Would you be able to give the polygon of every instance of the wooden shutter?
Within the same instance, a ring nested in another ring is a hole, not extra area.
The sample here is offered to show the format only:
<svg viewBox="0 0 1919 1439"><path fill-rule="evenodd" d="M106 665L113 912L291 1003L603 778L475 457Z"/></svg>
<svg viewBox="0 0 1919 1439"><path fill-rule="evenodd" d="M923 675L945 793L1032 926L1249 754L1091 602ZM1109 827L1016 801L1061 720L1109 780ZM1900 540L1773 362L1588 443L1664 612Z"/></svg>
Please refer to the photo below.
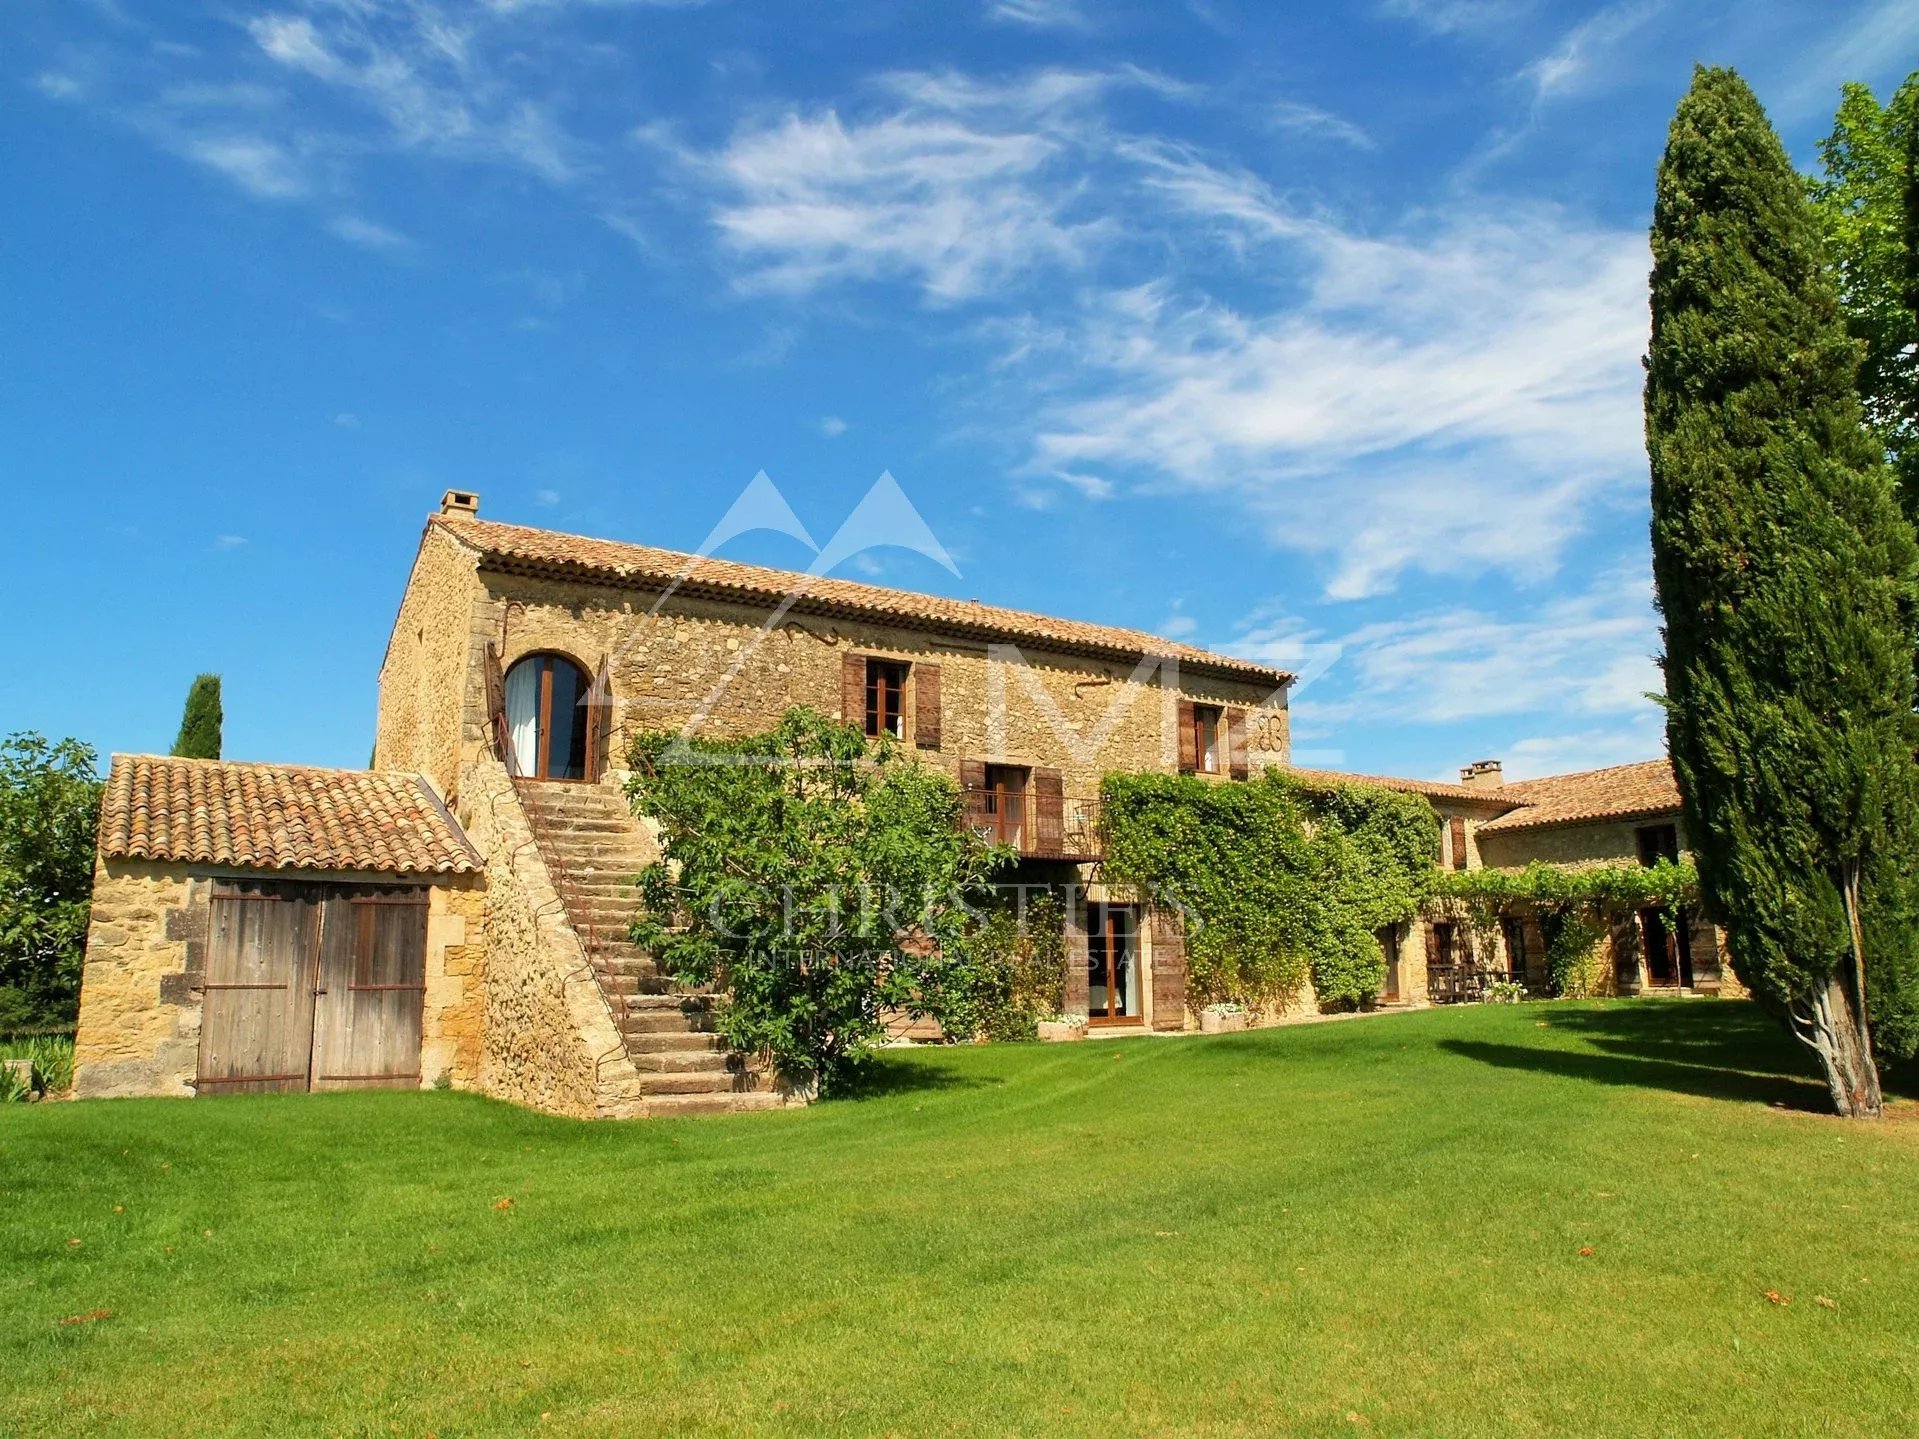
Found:
<svg viewBox="0 0 1919 1439"><path fill-rule="evenodd" d="M492 731L492 741L495 758L507 761L510 746L505 709L504 683L500 654L493 642L487 642L483 664L483 677L487 722Z"/></svg>
<svg viewBox="0 0 1919 1439"><path fill-rule="evenodd" d="M1064 825L1062 772L1056 768L1036 768L1032 771L1030 788L1033 798L1034 833L1028 839L1033 853L1043 856L1059 856L1063 851Z"/></svg>
<svg viewBox="0 0 1919 1439"><path fill-rule="evenodd" d="M1153 1029L1157 1031L1177 1031L1185 1028L1186 991L1186 968L1184 923L1182 915L1175 909L1156 907L1149 914L1151 954L1150 963L1152 991Z"/></svg>
<svg viewBox="0 0 1919 1439"><path fill-rule="evenodd" d="M1064 930L1065 971L1062 995L1062 1014L1086 1016L1089 1007L1090 951L1087 928L1087 908L1081 896L1084 891L1077 886L1069 888Z"/></svg>
<svg viewBox="0 0 1919 1439"><path fill-rule="evenodd" d="M1181 700L1177 706L1178 748L1178 769L1181 774L1191 774L1197 772L1198 760L1196 737L1195 708L1192 702Z"/></svg>
<svg viewBox="0 0 1919 1439"><path fill-rule="evenodd" d="M867 663L865 655L846 653L842 656L841 698L842 722L864 732L865 726L865 698Z"/></svg>
<svg viewBox="0 0 1919 1439"><path fill-rule="evenodd" d="M596 782L601 778L610 756L612 704L609 663L603 658L584 701L588 706L586 748L584 778L590 782Z"/></svg>
<svg viewBox="0 0 1919 1439"><path fill-rule="evenodd" d="M937 750L941 747L941 668L935 664L914 664L911 672L914 691L914 743L919 748Z"/></svg>
<svg viewBox="0 0 1919 1439"><path fill-rule="evenodd" d="M1224 720L1226 731L1229 777L1234 780L1245 780L1249 778L1249 767L1246 730L1247 713L1244 709L1233 708L1225 711Z"/></svg>
<svg viewBox="0 0 1919 1439"><path fill-rule="evenodd" d="M1455 870L1465 870L1468 866L1468 858L1465 821L1461 816L1453 816L1449 824L1449 833L1451 856L1451 867Z"/></svg>
<svg viewBox="0 0 1919 1439"><path fill-rule="evenodd" d="M986 810L987 765L981 760L962 760L959 767L964 809L964 821L970 827L981 828L990 827L992 821Z"/></svg>

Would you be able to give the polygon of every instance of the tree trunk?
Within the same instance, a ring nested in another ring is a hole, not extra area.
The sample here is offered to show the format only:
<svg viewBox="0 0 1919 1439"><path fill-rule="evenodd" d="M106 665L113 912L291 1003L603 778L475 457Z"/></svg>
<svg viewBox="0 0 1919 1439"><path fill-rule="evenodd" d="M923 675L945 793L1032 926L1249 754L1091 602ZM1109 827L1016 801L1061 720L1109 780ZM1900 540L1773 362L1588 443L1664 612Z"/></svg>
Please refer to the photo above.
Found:
<svg viewBox="0 0 1919 1439"><path fill-rule="evenodd" d="M1789 1007L1792 1032L1818 1059L1827 1082L1836 1112L1843 1117L1878 1118L1882 1111L1882 1097L1867 1033L1857 1022L1851 971L1841 970L1813 989L1802 1004Z"/></svg>

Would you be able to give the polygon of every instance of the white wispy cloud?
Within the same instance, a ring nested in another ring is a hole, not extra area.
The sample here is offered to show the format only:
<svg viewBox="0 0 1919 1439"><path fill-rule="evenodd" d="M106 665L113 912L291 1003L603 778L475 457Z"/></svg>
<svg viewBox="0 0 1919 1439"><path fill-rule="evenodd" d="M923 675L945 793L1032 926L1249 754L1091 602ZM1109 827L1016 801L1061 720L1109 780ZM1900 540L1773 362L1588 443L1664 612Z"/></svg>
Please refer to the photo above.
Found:
<svg viewBox="0 0 1919 1439"><path fill-rule="evenodd" d="M1919 52L1919 5L1910 0L1866 0L1846 20L1836 17L1825 42L1808 47L1797 75L1770 104L1782 118L1795 119L1831 112L1837 105L1841 85L1848 81L1866 81L1903 76L1913 68L1915 52Z"/></svg>
<svg viewBox="0 0 1919 1439"><path fill-rule="evenodd" d="M1382 0L1380 11L1389 16L1409 20L1434 33L1448 34L1489 29L1509 24L1534 8L1528 0Z"/></svg>
<svg viewBox="0 0 1919 1439"><path fill-rule="evenodd" d="M723 248L741 263L737 281L745 289L797 293L844 281L905 280L940 305L969 299L1024 273L1081 260L1106 222L1075 215L1077 188L1066 166L1084 126L1084 109L1113 79L1079 72L1046 70L1012 83L987 83L948 73L886 76L881 86L890 102L876 112L846 117L837 110L789 113L775 121L744 127L716 152L672 146L676 158L716 194L713 217Z"/></svg>
<svg viewBox="0 0 1919 1439"><path fill-rule="evenodd" d="M347 214L338 216L329 221L329 228L336 236L351 243L375 250L396 251L411 248L413 243L407 236L360 216Z"/></svg>
<svg viewBox="0 0 1919 1439"><path fill-rule="evenodd" d="M1662 753L1663 713L1647 696L1663 687L1655 655L1659 641L1649 578L1642 568L1602 571L1586 584L1514 609L1462 604L1432 608L1339 632L1310 624L1282 605L1252 612L1234 635L1214 642L1217 648L1300 672L1293 702L1295 733L1304 749L1322 739L1345 741L1385 715L1418 725L1461 725L1474 731L1474 745L1495 747L1513 778L1650 758ZM1339 766L1349 758L1329 750L1312 761Z"/></svg>
<svg viewBox="0 0 1919 1439"><path fill-rule="evenodd" d="M1521 77L1532 85L1536 103L1592 88L1619 46L1665 8L1665 0L1619 0L1602 8L1568 31L1553 49L1525 68Z"/></svg>
<svg viewBox="0 0 1919 1439"><path fill-rule="evenodd" d="M1085 29L1089 22L1078 0L988 0L984 11L989 20L1026 26L1038 29Z"/></svg>
<svg viewBox="0 0 1919 1439"><path fill-rule="evenodd" d="M828 415L820 418L817 424L820 431L826 438L836 438L846 433L849 427L844 419L836 415Z"/></svg>
<svg viewBox="0 0 1919 1439"><path fill-rule="evenodd" d="M1329 139L1358 149L1369 150L1377 148L1376 142L1370 134L1356 123L1312 104L1296 101L1279 101L1272 107L1271 120L1277 128L1311 138Z"/></svg>
<svg viewBox="0 0 1919 1439"><path fill-rule="evenodd" d="M183 155L219 173L256 198L288 201L308 194L310 185L300 162L289 151L275 141L257 135L235 134L208 134L181 137L178 147Z"/></svg>
<svg viewBox="0 0 1919 1439"><path fill-rule="evenodd" d="M1407 567L1457 574L1497 568L1531 579L1548 572L1585 517L1585 501L1611 486L1640 483L1639 395L1645 323L1643 236L1578 226L1554 212L1457 213L1428 235L1375 239L1274 209L1268 196L1227 185L1214 196L1201 185L1178 191L1180 203L1214 202L1215 215L1281 245L1306 272L1302 302L1262 313L1242 312L1160 281L1106 296L1029 352L1040 367L1074 356L1073 380L1042 407L1030 467L1036 473L1127 467L1167 484L1239 498L1284 544L1336 557L1329 595L1347 599L1386 590Z"/></svg>

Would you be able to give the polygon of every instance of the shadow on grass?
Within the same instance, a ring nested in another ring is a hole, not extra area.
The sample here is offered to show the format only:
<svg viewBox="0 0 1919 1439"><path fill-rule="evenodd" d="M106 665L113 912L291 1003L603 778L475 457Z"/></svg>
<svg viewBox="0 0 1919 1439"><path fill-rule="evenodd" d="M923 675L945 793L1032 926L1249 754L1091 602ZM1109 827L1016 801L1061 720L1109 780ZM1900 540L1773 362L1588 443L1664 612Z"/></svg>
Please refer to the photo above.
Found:
<svg viewBox="0 0 1919 1439"><path fill-rule="evenodd" d="M1552 1030L1581 1039L1590 1049L1448 1040L1441 1045L1452 1052L1498 1067L1560 1074L1613 1085L1660 1089L1712 1098L1768 1104L1812 1112L1829 1112L1830 1100L1809 1056L1757 1004L1707 1001L1656 1001L1645 1003L1573 1008L1541 1007Z"/></svg>
<svg viewBox="0 0 1919 1439"><path fill-rule="evenodd" d="M956 1073L946 1068L893 1055L878 1055L840 1077L824 1102L869 1100L899 1095L976 1089L1004 1084L1000 1077Z"/></svg>

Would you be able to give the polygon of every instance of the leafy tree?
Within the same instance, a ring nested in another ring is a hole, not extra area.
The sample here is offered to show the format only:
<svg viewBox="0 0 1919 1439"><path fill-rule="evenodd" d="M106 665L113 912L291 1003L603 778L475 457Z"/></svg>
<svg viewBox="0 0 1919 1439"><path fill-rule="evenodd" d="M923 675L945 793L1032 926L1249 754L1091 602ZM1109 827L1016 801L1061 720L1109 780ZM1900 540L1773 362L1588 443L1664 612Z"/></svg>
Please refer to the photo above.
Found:
<svg viewBox="0 0 1919 1439"><path fill-rule="evenodd" d="M170 754L176 757L206 759L221 758L223 714L221 700L221 677L216 674L201 674L193 681L185 704L181 726Z"/></svg>
<svg viewBox="0 0 1919 1439"><path fill-rule="evenodd" d="M101 791L94 750L75 739L51 742L36 734L21 732L0 743L0 1030L69 1023L76 1014L93 871L95 834Z"/></svg>
<svg viewBox="0 0 1919 1439"><path fill-rule="evenodd" d="M1706 906L1727 928L1735 971L1817 1058L1841 1114L1876 1115L1882 1103L1872 1051L1908 1056L1919 1039L1919 901L1919 769L1915 769L1911 624L1919 551L1863 418L1855 383L1857 345L1847 336L1805 191L1751 90L1730 70L1700 68L1676 113L1658 173L1652 236L1652 333L1645 398L1655 580L1664 624L1667 731Z"/></svg>
<svg viewBox="0 0 1919 1439"><path fill-rule="evenodd" d="M1913 72L1883 107L1864 84L1845 85L1832 132L1820 145L1824 173L1811 188L1850 333L1865 346L1858 381L1870 427L1885 448L1899 478L1907 517L1919 519L1919 163L1919 71Z"/></svg>
<svg viewBox="0 0 1919 1439"><path fill-rule="evenodd" d="M629 796L636 811L661 825L662 858L638 877L646 912L633 934L675 978L727 991L719 1029L733 1047L768 1056L783 1076L827 1090L872 1049L883 1033L882 1013L892 1007L939 1016L940 996L967 992L953 971L963 964L975 906L992 897L988 879L1011 855L964 828L959 790L949 777L911 762L899 748L802 708L788 711L772 732L731 741L688 741L664 732L637 740Z"/></svg>

